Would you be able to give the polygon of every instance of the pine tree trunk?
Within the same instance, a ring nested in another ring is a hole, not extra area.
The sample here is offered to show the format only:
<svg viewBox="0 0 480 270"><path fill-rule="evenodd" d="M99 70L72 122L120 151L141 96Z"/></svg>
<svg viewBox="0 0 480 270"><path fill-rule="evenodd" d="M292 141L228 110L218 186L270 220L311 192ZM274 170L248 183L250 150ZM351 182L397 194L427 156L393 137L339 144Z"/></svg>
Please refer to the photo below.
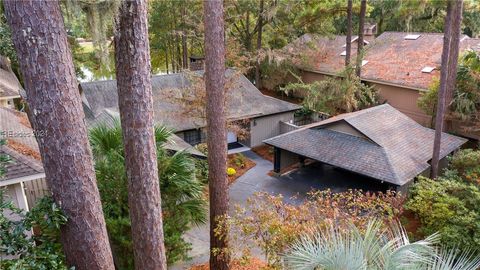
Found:
<svg viewBox="0 0 480 270"><path fill-rule="evenodd" d="M101 269L115 269L110 248L92 160L92 154L89 146L83 111L71 54L68 43L60 8L58 1L20 1L10 0L4 1L5 13L12 30L12 36L22 71L27 95L27 102L31 112L30 119L35 130L46 135L37 138L49 188L55 200L68 217L68 223L61 228L61 240L68 265L80 270Z"/></svg>
<svg viewBox="0 0 480 270"><path fill-rule="evenodd" d="M210 269L221 270L225 270L229 269L229 257L225 254L213 254L217 251L225 251L228 246L226 237L218 236L215 232L219 225L219 220L227 215L228 205L228 190L226 170L227 154L226 122L225 101L225 52L223 2L220 0L204 1L205 48L205 55L206 59L205 70L206 99L207 133L209 180L210 214Z"/></svg>
<svg viewBox="0 0 480 270"><path fill-rule="evenodd" d="M261 89L260 67L260 63L259 54L262 47L263 24L263 22L264 0L260 0L260 4L258 22L258 27L256 50L257 48L257 57L255 69L255 82L257 89Z"/></svg>
<svg viewBox="0 0 480 270"><path fill-rule="evenodd" d="M438 175L442 134L444 126L444 120L446 104L447 87L454 87L456 76L456 70L458 58L459 37L460 33L459 29L461 24L463 0L458 1L447 1L447 14L445 20L443 46L441 67L440 84L437 106L435 126L435 136L433 148L433 153L431 165L431 178L435 179ZM454 33L458 37L453 37Z"/></svg>
<svg viewBox="0 0 480 270"><path fill-rule="evenodd" d="M359 78L361 75L362 61L363 57L364 37L364 28L366 11L367 1L365 0L361 0L361 5L360 9L359 22L358 36L357 43L357 51L356 70L356 74Z"/></svg>
<svg viewBox="0 0 480 270"><path fill-rule="evenodd" d="M446 109L447 114L449 110L454 97L456 85L457 68L458 64L459 52L459 47L461 35L462 12L463 10L463 0L457 0L457 3L455 13L455 17L452 22L451 39L449 53L448 80L448 84L446 88L446 102L445 100Z"/></svg>
<svg viewBox="0 0 480 270"><path fill-rule="evenodd" d="M116 72L120 114L125 152L125 164L128 181L128 197L132 229L135 269L166 269L166 262L163 233L160 190L158 175L156 146L154 137L153 102L151 79L151 70L147 15L148 4L142 0L122 1L119 12L116 26L115 43Z"/></svg>
<svg viewBox="0 0 480 270"><path fill-rule="evenodd" d="M353 0L348 0L347 9L347 24L346 43L346 47L345 66L349 67L348 66L350 65L351 53L351 48L352 28L352 12Z"/></svg>

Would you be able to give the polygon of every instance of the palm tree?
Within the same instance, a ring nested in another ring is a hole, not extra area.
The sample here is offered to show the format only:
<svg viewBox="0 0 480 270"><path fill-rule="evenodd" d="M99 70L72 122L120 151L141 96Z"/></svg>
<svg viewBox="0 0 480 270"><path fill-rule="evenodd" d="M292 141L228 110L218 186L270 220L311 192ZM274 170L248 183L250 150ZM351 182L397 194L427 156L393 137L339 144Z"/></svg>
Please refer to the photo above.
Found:
<svg viewBox="0 0 480 270"><path fill-rule="evenodd" d="M162 210L164 218L164 230L167 259L169 263L180 259L184 259L189 246L180 236L193 225L198 225L206 222L206 201L203 196L204 185L196 178L194 159L185 152L172 153L164 147L173 133L165 127L155 127L155 137L157 153L158 176L161 190ZM109 221L127 220L127 226L129 227L128 217L129 213L127 183L124 161L124 150L122 140L122 133L120 121L116 120L112 126L100 125L90 130L90 140L94 156L97 179L107 221L107 226L110 230ZM124 247L128 251L118 249L122 244L125 235L118 238L112 235L112 244L117 247L114 252L117 265L128 263L120 260L126 260L131 263L131 254L124 259L121 254L132 252L130 247ZM114 242L118 239L118 243Z"/></svg>
<svg viewBox="0 0 480 270"><path fill-rule="evenodd" d="M470 252L459 252L455 250L446 251L435 246L441 237L438 233L416 242L410 242L407 233L398 223L385 230L381 221L375 220L368 224L364 231L352 225L349 230L341 230L332 225L320 232L302 237L292 247L284 259L289 269L304 270L313 270L317 269L328 270L342 269L347 270L379 269L386 270L394 269L429 270L476 270L480 265L480 257L476 257Z"/></svg>

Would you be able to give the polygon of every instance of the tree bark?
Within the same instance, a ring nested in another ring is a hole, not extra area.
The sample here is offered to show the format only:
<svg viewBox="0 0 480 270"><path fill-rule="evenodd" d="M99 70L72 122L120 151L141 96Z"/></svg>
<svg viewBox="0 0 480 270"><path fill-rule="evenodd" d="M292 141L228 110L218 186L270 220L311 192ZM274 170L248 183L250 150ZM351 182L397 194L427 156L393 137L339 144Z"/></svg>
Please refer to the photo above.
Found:
<svg viewBox="0 0 480 270"><path fill-rule="evenodd" d="M352 29L352 12L353 0L348 0L347 9L347 24L346 43L346 48L345 65L347 68L350 64L351 54L351 49Z"/></svg>
<svg viewBox="0 0 480 270"><path fill-rule="evenodd" d="M188 47L187 43L186 26L185 21L186 13L186 9L185 4L188 2L182 2L182 9L181 7L182 19L182 59L183 63L182 64L184 69L188 69Z"/></svg>
<svg viewBox="0 0 480 270"><path fill-rule="evenodd" d="M154 138L153 101L151 81L151 70L147 15L148 3L142 0L123 1L120 7L116 25L115 44L116 74L120 114L125 153L125 164L128 181L128 197L132 229L135 269L167 269L163 233L160 190L159 184L156 147Z"/></svg>
<svg viewBox="0 0 480 270"><path fill-rule="evenodd" d="M204 0L205 49L205 55L206 59L205 68L206 99L207 133L209 180L210 214L210 269L221 270L225 270L229 269L229 257L226 251L228 246L227 237L220 236L215 233L220 224L220 219L227 215L228 205L228 190L226 170L227 154L226 122L225 101L225 54L223 4L222 0ZM222 254L217 254L219 250Z"/></svg>
<svg viewBox="0 0 480 270"><path fill-rule="evenodd" d="M257 38L257 56L255 70L255 82L257 89L261 89L260 67L260 63L259 54L262 47L262 43L263 25L263 18L264 4L264 0L260 0L260 4L258 22L257 24L259 28L258 27Z"/></svg>
<svg viewBox="0 0 480 270"><path fill-rule="evenodd" d="M78 269L115 269L110 248L93 165L91 150L89 146L83 111L71 54L68 43L61 12L58 1L24 1L4 0L5 13L12 31L12 36L23 76L32 123L35 130L46 135L37 137L47 181L55 201L67 215L68 221L61 229L61 238L67 264Z"/></svg>
<svg viewBox="0 0 480 270"><path fill-rule="evenodd" d="M455 94L456 82L457 70L459 54L459 47L461 35L461 28L463 5L463 0L457 0L457 4L455 7L455 16L452 20L451 40L450 45L449 53L448 80L448 84L446 88L446 102L445 100L446 108L446 112L448 113Z"/></svg>
<svg viewBox="0 0 480 270"><path fill-rule="evenodd" d="M431 178L435 179L438 175L442 134L444 126L444 118L446 106L447 87L454 87L456 76L456 69L458 58L458 52L452 52L452 50L458 50L459 44L459 39L460 31L456 30L460 28L462 12L463 0L459 1L447 1L447 14L445 18L444 34L443 45L440 81L440 86L438 94L438 97L435 126L435 136L433 148L433 153L431 165ZM453 33L459 36L457 37L452 37Z"/></svg>
<svg viewBox="0 0 480 270"><path fill-rule="evenodd" d="M358 38L357 41L357 51L356 70L356 74L359 78L361 75L362 61L363 57L364 37L364 30L365 18L366 12L367 0L362 0L361 2L359 20Z"/></svg>

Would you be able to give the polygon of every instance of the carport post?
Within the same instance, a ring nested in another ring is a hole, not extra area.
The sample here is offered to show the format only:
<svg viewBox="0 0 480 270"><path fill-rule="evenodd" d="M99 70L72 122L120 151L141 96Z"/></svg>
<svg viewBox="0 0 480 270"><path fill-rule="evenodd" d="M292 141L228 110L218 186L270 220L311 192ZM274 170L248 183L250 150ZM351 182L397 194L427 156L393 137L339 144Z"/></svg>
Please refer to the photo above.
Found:
<svg viewBox="0 0 480 270"><path fill-rule="evenodd" d="M274 147L274 172L279 174L280 170L281 162L280 164L281 158L281 149L276 147Z"/></svg>

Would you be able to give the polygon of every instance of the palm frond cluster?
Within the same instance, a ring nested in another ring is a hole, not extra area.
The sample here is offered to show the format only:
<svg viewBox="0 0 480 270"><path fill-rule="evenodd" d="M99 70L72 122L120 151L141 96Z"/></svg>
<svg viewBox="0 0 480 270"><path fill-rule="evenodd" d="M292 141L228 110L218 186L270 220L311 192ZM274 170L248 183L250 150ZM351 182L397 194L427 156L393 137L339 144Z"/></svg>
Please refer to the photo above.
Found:
<svg viewBox="0 0 480 270"><path fill-rule="evenodd" d="M353 225L347 230L343 230L331 225L327 228L310 235L305 235L295 242L284 257L288 269L303 270L368 270L402 269L417 270L477 270L480 266L480 257L472 251L445 250L436 246L440 238L440 234L434 234L423 240L411 243L404 228L399 224L395 224L390 227L386 228L381 221L373 220L367 226L364 231Z"/></svg>

